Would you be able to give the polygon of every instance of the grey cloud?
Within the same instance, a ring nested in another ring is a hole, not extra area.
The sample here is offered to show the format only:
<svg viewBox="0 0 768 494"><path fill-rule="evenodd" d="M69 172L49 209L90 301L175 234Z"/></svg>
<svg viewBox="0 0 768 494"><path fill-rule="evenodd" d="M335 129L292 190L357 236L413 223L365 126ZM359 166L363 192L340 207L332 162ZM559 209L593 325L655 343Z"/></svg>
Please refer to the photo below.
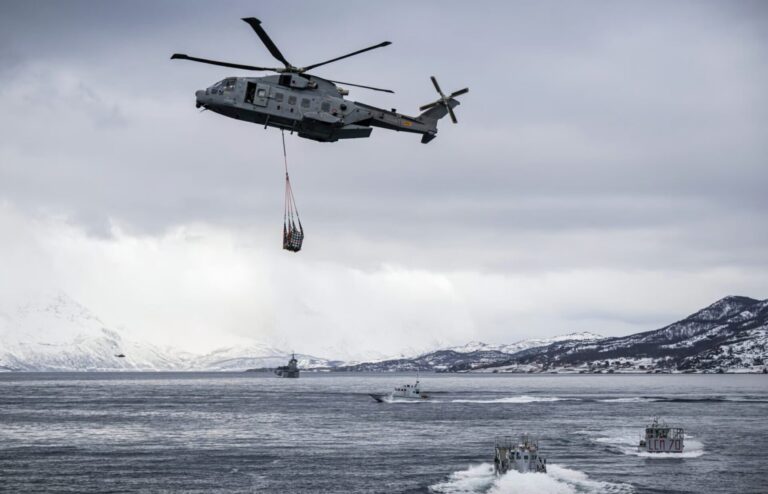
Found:
<svg viewBox="0 0 768 494"><path fill-rule="evenodd" d="M768 75L767 10L764 2L649 2L630 4L543 2L441 3L334 4L318 10L315 3L177 2L39 2L3 4L0 30L9 47L1 49L0 78L1 130L0 197L32 212L65 214L97 235L109 235L112 223L138 234L159 234L177 225L200 222L252 231L264 241L279 234L283 203L279 133L194 110L193 91L231 74L230 70L167 60L176 51L247 63L268 63L272 58L239 17L257 14L291 61L310 63L387 38L395 43L388 48L323 68L320 75L396 89L394 97L354 90L351 98L410 113L435 96L427 77L435 73L446 88L471 87L458 110L459 126L442 121L439 139L424 147L417 138L376 129L369 140L323 144L288 137L293 180L308 233L308 259L339 260L364 268L387 262L441 269L497 270L506 273L592 267L696 270L725 266L749 268L766 267L768 156Z"/></svg>

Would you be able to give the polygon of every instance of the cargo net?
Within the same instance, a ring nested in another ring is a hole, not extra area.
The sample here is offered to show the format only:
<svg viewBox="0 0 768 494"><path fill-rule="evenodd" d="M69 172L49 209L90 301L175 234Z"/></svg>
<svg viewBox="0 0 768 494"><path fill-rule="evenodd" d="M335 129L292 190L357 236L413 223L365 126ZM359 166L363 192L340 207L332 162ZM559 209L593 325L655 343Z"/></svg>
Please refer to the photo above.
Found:
<svg viewBox="0 0 768 494"><path fill-rule="evenodd" d="M285 202L284 217L283 240L283 249L294 252L300 251L303 243L304 235L303 230L291 185L287 165L287 155L285 145L284 133L281 131L284 156L285 172Z"/></svg>

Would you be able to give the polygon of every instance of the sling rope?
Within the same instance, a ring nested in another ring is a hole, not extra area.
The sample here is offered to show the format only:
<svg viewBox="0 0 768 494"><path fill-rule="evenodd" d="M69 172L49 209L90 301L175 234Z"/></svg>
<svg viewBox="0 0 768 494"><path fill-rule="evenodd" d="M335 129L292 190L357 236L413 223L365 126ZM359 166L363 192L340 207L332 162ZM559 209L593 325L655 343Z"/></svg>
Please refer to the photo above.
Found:
<svg viewBox="0 0 768 494"><path fill-rule="evenodd" d="M285 179L285 197L284 218L283 241L283 249L298 253L302 246L304 234L289 177L284 131L281 129L282 144L284 157Z"/></svg>

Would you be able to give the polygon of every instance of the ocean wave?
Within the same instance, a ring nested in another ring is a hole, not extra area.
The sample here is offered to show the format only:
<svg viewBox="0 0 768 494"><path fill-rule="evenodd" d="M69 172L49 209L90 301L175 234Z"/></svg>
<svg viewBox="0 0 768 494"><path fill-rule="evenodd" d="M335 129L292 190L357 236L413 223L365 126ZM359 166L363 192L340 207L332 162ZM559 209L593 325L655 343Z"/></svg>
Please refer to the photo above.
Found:
<svg viewBox="0 0 768 494"><path fill-rule="evenodd" d="M500 477L494 475L492 463L484 463L480 465L471 466L465 470L452 473L447 481L430 486L430 492L444 494L507 494L526 493L549 494L599 493L622 494L628 494L635 491L630 484L619 484L594 480L589 478L586 473L553 464L548 465L548 473L521 473L512 471Z"/></svg>

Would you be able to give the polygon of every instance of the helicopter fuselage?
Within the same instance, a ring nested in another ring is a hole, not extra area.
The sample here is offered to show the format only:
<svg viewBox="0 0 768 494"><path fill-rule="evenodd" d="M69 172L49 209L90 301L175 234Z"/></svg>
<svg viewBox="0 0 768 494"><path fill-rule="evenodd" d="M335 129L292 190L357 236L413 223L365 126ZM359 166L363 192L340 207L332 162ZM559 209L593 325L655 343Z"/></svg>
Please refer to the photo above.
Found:
<svg viewBox="0 0 768 494"><path fill-rule="evenodd" d="M301 137L323 142L332 142L342 139L370 137L373 126L399 131L422 134L422 143L430 142L437 134L437 121L447 114L447 110L442 106L429 109L417 117L413 117L348 100L343 97L348 92L329 81L312 75L288 73L261 77L229 77L206 89L196 91L197 106L231 118L296 132ZM452 109L460 103L451 98L448 102Z"/></svg>

